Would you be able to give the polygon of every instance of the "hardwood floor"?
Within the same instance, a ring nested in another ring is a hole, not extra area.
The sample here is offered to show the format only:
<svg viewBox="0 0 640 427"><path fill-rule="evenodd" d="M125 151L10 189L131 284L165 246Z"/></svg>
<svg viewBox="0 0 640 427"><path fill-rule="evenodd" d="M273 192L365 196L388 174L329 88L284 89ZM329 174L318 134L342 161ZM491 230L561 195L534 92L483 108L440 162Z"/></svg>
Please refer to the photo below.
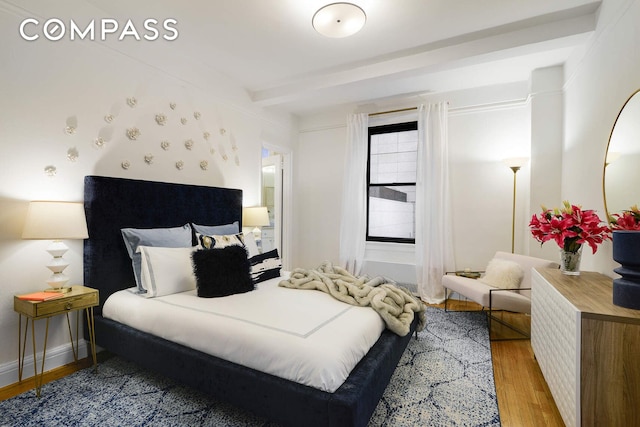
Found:
<svg viewBox="0 0 640 427"><path fill-rule="evenodd" d="M492 340L491 346L498 403L502 427L542 426L547 427L564 426L563 422L532 352L529 340L513 340ZM90 359L84 359L76 363L64 366L45 373L44 382L52 381L91 365ZM34 388L33 378L27 378L21 382L0 389L0 401L9 398ZM514 334L497 322L492 322L492 338L497 339L513 338ZM530 318L524 315L508 313L504 313L505 319L516 323L522 328L528 329ZM447 308L457 310L470 310L480 308L475 304L452 300ZM99 360L110 356L105 353L99 353ZM438 307L443 308L442 304Z"/></svg>
<svg viewBox="0 0 640 427"><path fill-rule="evenodd" d="M527 426L562 427L564 424L534 356L529 339L511 339L520 337L517 333L492 320L491 326L492 336L491 347L495 382L502 427L523 427ZM530 317L522 314L508 313L500 313L498 316L522 329L530 331ZM448 309L459 310L480 310L480 305L464 301L448 300ZM444 308L443 303L436 307Z"/></svg>

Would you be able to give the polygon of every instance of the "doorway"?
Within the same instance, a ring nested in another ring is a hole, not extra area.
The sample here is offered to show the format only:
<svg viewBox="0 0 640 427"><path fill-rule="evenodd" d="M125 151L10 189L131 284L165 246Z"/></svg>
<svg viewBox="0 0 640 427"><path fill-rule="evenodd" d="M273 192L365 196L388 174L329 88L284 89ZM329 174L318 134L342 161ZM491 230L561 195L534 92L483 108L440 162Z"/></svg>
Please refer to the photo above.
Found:
<svg viewBox="0 0 640 427"><path fill-rule="evenodd" d="M266 206L269 214L270 225L262 228L262 251L266 252L273 249L277 249L281 259L284 269L290 269L290 244L289 239L291 235L291 192L290 153L284 153L268 148L263 148L261 180L261 206Z"/></svg>

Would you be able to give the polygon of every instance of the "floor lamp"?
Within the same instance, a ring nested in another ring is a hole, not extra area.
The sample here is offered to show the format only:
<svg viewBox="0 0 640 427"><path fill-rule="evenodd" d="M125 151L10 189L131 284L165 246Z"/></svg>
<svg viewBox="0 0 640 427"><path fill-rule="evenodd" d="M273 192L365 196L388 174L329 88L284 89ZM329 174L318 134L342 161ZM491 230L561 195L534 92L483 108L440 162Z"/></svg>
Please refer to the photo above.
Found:
<svg viewBox="0 0 640 427"><path fill-rule="evenodd" d="M515 231L516 209L516 197L517 181L516 179L517 173L521 168L529 159L524 157L520 157L518 158L509 158L502 160L513 172L513 190L512 213L511 240L511 252L514 253L515 247Z"/></svg>

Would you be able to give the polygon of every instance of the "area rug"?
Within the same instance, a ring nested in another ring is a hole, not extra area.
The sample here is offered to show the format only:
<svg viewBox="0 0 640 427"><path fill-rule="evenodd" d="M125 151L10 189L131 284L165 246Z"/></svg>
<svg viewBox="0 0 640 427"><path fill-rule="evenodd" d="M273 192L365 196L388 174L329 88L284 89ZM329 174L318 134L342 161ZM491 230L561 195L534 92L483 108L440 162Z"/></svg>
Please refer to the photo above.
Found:
<svg viewBox="0 0 640 427"><path fill-rule="evenodd" d="M482 313L449 312L429 307L427 313L427 325L416 340L412 338L389 384L370 421L369 426L499 426L500 422L496 397L486 316ZM275 427L273 423L215 400L190 388L184 387L166 378L147 371L118 357L112 357L100 364L97 374L92 368L85 369L43 386L41 399L36 398L33 390L7 400L0 402L0 426L254 426Z"/></svg>

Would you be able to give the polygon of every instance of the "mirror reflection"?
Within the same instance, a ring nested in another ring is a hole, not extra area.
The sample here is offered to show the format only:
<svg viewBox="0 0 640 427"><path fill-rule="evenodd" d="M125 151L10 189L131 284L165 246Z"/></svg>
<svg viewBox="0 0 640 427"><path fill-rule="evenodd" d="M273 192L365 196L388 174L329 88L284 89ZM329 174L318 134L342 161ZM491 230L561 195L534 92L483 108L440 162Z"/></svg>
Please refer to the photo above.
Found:
<svg viewBox="0 0 640 427"><path fill-rule="evenodd" d="M640 158L640 90L634 93L623 106L613 126L609 141L605 162L603 184L605 209L607 216L629 209L632 205L640 203Z"/></svg>

